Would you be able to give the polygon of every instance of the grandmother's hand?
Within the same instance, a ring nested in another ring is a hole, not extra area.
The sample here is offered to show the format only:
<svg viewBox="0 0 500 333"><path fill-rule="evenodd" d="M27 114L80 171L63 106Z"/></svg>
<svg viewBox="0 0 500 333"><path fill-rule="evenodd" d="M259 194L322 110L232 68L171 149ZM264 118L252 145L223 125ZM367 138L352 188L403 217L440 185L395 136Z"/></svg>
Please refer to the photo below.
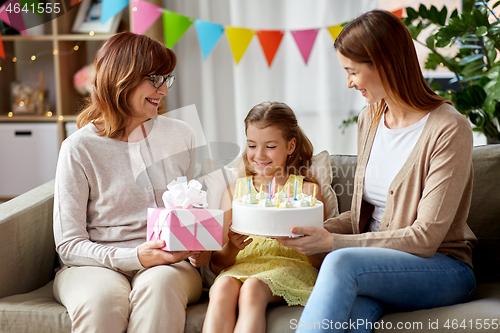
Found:
<svg viewBox="0 0 500 333"><path fill-rule="evenodd" d="M192 266L199 268L204 266L209 263L209 262L211 258L211 251L200 251L196 252L192 252L190 257L189 255L189 260Z"/></svg>
<svg viewBox="0 0 500 333"><path fill-rule="evenodd" d="M331 233L324 228L310 227L294 227L291 231L295 234L303 234L303 237L293 238L278 238L277 240L283 245L292 248L301 253L307 256L310 256L321 253L327 253L332 251L333 245L333 237Z"/></svg>
<svg viewBox="0 0 500 333"><path fill-rule="evenodd" d="M184 260L188 258L193 253L189 251L168 252L161 249L165 246L165 240L156 240L154 241L148 241L138 246L138 251L137 249L138 257L140 262L143 267L147 268L160 265L166 265L176 263Z"/></svg>

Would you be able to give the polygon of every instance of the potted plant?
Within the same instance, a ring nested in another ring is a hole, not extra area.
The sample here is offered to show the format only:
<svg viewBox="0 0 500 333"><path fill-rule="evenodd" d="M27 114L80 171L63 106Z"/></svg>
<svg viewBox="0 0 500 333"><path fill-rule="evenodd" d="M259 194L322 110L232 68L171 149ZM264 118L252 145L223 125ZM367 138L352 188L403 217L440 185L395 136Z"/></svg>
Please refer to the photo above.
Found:
<svg viewBox="0 0 500 333"><path fill-rule="evenodd" d="M440 86L431 83L432 88L440 95L452 101L457 110L466 116L475 126L474 131L482 132L487 138L489 142L500 142L500 63L496 61L500 50L500 32L499 19L493 9L500 5L500 0L490 6L489 1L464 0L462 13L458 14L457 10L453 11L447 20L448 11L445 5L440 11L434 6L427 8L422 4L417 11L411 7L406 9L407 17L402 19L416 42L425 46L431 51L425 63L425 68L434 70L439 66L446 66L456 76L451 80L458 83L458 89L440 90ZM436 26L436 30L423 42L418 39L421 32L430 25ZM449 50L452 45L458 45L458 50L451 55L445 55L443 51Z"/></svg>

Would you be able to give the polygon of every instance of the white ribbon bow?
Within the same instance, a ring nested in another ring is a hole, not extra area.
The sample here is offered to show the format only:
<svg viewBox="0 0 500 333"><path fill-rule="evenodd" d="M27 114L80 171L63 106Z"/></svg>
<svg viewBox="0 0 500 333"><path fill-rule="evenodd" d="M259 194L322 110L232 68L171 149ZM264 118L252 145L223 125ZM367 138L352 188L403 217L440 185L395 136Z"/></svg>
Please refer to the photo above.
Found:
<svg viewBox="0 0 500 333"><path fill-rule="evenodd" d="M167 186L168 190L163 193L162 198L166 208L171 208L180 207L184 209L191 205L197 208L206 208L208 205L205 191L201 190L202 184L198 181L193 179L188 184L187 177L183 177L179 177L171 182Z"/></svg>

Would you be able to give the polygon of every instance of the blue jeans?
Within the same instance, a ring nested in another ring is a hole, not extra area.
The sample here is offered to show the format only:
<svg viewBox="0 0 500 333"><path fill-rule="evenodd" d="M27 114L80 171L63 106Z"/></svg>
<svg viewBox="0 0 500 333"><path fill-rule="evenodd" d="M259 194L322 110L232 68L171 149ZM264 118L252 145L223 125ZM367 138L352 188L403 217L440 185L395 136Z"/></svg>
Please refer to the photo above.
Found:
<svg viewBox="0 0 500 333"><path fill-rule="evenodd" d="M472 269L462 261L437 253L432 257L424 258L396 250L381 248L344 248L330 253L324 258L314 289L305 307L299 322L291 322L291 327L297 328L296 332L317 332L325 330L336 332L371 332L373 326L384 314L387 308L394 308L400 311L409 311L451 305L467 301L475 289L475 279Z"/></svg>

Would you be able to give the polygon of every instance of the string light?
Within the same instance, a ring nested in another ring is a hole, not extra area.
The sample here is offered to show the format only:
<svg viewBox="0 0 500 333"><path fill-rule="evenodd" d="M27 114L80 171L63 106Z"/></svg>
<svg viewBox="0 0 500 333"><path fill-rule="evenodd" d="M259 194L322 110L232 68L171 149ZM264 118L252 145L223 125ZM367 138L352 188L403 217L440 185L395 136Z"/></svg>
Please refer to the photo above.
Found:
<svg viewBox="0 0 500 333"><path fill-rule="evenodd" d="M94 31L90 31L89 34L90 36L94 36L95 32L94 34Z"/></svg>
<svg viewBox="0 0 500 333"><path fill-rule="evenodd" d="M77 45L75 45L73 49L76 51L80 50L79 49L79 46Z"/></svg>
<svg viewBox="0 0 500 333"><path fill-rule="evenodd" d="M37 60L42 56L50 54L55 55L66 56L71 55L76 52L80 50L80 48L79 44L76 44L72 49L66 52L59 52L59 50L55 49L51 51L45 50L32 55L29 58L29 60L17 57L12 54L10 54L6 53L6 59L12 57L11 60L14 63L18 63L24 65L32 64L33 62ZM0 65L0 71L2 71L2 67Z"/></svg>
<svg viewBox="0 0 500 333"><path fill-rule="evenodd" d="M2 71L2 67L0 65L0 71Z"/></svg>
<svg viewBox="0 0 500 333"><path fill-rule="evenodd" d="M48 111L44 114L48 117L52 117L52 112L50 111Z"/></svg>
<svg viewBox="0 0 500 333"><path fill-rule="evenodd" d="M17 62L17 57L13 57L12 60L12 62L15 62L13 63Z"/></svg>
<svg viewBox="0 0 500 333"><path fill-rule="evenodd" d="M62 115L58 117L59 122L60 121L63 121L64 119L64 117Z"/></svg>
<svg viewBox="0 0 500 333"><path fill-rule="evenodd" d="M56 49L54 50L53 51L53 55L57 55L58 54L58 50Z"/></svg>
<svg viewBox="0 0 500 333"><path fill-rule="evenodd" d="M9 112L8 115L8 117L13 117L13 112Z"/></svg>
<svg viewBox="0 0 500 333"><path fill-rule="evenodd" d="M36 56L34 55L32 55L31 58L32 61L35 61L36 60Z"/></svg>
<svg viewBox="0 0 500 333"><path fill-rule="evenodd" d="M132 11L136 12L138 10L137 7L133 7L132 10Z"/></svg>

